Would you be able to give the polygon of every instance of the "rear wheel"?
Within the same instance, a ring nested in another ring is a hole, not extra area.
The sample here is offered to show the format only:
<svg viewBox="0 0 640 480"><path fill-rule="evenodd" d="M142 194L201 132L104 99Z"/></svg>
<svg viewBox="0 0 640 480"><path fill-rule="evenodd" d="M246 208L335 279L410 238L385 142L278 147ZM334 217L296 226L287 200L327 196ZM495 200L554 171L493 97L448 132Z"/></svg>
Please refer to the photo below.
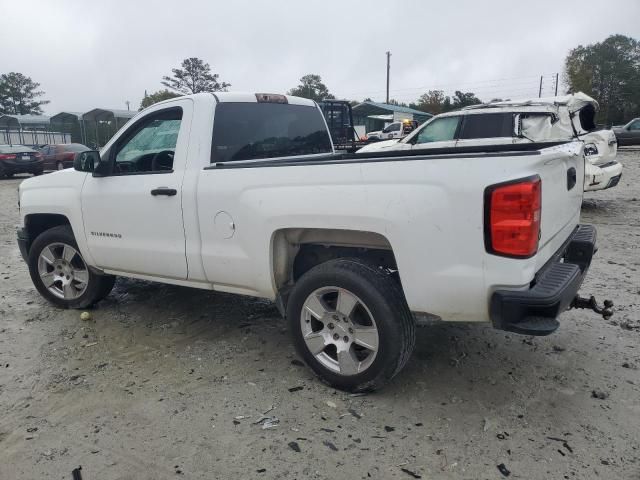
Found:
<svg viewBox="0 0 640 480"><path fill-rule="evenodd" d="M37 237L30 248L28 262L30 274L33 282L40 294L52 303L65 308L85 308L92 305L110 293L115 281L115 276L103 275L91 271L80 253L72 231L69 226L58 226L45 231Z"/></svg>
<svg viewBox="0 0 640 480"><path fill-rule="evenodd" d="M383 270L361 262L357 259L337 259L318 265L303 275L294 286L288 301L287 315L297 351L311 368L324 380L334 387L353 392L373 390L380 388L400 371L410 356L415 343L415 330L414 321L397 280Z"/></svg>

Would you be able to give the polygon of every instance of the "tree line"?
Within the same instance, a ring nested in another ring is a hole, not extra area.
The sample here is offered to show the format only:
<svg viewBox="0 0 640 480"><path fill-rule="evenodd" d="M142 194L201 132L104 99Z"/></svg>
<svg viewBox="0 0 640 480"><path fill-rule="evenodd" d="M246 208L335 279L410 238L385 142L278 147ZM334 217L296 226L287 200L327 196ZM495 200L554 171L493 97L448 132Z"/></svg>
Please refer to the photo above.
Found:
<svg viewBox="0 0 640 480"><path fill-rule="evenodd" d="M580 45L569 51L564 64L563 79L568 93L582 91L596 99L600 105L597 121L608 125L622 123L640 114L640 41L623 35L611 35L603 41L584 46ZM145 94L140 105L141 110L163 100L187 94L226 91L232 84L221 80L219 74L212 73L210 65L201 59L192 57L183 60L179 68L173 68L170 75L163 76L160 82L165 88ZM11 72L0 75L0 114L42 114L42 106L49 103L38 83L22 73ZM442 90L429 90L408 104L391 99L390 104L405 106L433 114L438 114L482 102L474 92L455 91L450 97ZM335 98L318 74L308 74L301 77L298 84L286 93L318 101Z"/></svg>

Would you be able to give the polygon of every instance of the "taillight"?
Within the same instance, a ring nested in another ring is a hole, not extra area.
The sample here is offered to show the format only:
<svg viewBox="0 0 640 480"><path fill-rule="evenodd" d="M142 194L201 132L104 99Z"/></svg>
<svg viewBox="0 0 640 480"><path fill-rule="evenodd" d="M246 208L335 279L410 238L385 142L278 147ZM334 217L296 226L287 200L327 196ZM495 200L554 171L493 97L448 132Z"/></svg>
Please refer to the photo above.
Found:
<svg viewBox="0 0 640 480"><path fill-rule="evenodd" d="M0 160L11 160L16 159L16 155L14 154L0 154Z"/></svg>
<svg viewBox="0 0 640 480"><path fill-rule="evenodd" d="M66 160L74 160L75 156L75 153L71 152L68 152L64 154L63 158Z"/></svg>
<svg viewBox="0 0 640 480"><path fill-rule="evenodd" d="M540 232L541 206L541 180L537 175L523 180L490 186L485 191L485 244L488 252L499 255L520 258L527 258L532 256L537 252Z"/></svg>

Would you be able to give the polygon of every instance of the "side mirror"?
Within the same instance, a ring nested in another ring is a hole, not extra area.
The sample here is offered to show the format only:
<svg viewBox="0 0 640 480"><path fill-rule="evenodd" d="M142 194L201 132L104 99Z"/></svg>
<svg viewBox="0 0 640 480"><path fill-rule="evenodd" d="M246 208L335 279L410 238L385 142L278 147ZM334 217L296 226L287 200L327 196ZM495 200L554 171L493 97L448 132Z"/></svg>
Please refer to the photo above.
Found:
<svg viewBox="0 0 640 480"><path fill-rule="evenodd" d="M83 172L93 172L95 167L100 161L100 155L98 151L85 151L77 154L75 157L73 166L75 170Z"/></svg>

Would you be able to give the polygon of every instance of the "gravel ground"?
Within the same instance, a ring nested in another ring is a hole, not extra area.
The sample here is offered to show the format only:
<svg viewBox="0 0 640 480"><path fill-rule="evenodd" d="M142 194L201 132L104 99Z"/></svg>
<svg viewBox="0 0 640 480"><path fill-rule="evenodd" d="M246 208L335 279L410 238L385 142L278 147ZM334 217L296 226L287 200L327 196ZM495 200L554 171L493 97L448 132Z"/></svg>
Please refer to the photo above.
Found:
<svg viewBox="0 0 640 480"><path fill-rule="evenodd" d="M403 372L380 393L354 397L324 386L297 360L283 323L272 303L229 295L121 279L112 294L93 311L91 321L80 321L80 312L60 310L48 305L34 290L15 243L17 188L21 178L0 182L0 479L71 478L71 471L81 465L84 479L252 478L375 479L501 479L510 471L510 479L640 479L640 149L620 151L625 170L621 184L616 189L584 195L583 221L598 225L600 248L581 293L614 300L618 312L608 322L588 311L567 311L557 334L541 339L497 332L485 325L442 324L418 329L417 350ZM262 416L276 417L273 428L263 428Z"/></svg>

